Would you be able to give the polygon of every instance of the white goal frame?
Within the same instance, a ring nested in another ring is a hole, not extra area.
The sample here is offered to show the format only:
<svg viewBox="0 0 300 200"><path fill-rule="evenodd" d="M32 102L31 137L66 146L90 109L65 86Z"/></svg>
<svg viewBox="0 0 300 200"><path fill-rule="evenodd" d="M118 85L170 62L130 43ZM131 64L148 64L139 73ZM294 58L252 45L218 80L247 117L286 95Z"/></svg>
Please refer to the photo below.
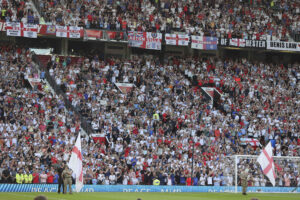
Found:
<svg viewBox="0 0 300 200"><path fill-rule="evenodd" d="M235 189L234 193L237 193L238 191L238 176L237 178L238 174L238 158L249 158L253 159L258 158L258 155L232 155L234 156L229 156L227 157L234 158L235 162L234 161L235 165L235 170L234 168L235 174ZM286 159L293 160L299 160L300 162L300 157L288 156L274 156L272 157L277 159L276 160L284 159L288 160Z"/></svg>

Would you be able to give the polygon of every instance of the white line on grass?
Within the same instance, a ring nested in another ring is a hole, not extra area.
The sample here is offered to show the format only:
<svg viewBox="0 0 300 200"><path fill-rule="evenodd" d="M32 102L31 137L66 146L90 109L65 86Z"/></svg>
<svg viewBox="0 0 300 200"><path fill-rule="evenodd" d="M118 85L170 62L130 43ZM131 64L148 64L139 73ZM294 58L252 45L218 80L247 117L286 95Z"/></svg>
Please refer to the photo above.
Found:
<svg viewBox="0 0 300 200"><path fill-rule="evenodd" d="M36 196L40 196L36 194L34 195L19 194L17 193L6 193L11 195L18 196L29 197L34 198ZM47 197L47 199L60 200L67 200L65 199L51 197Z"/></svg>

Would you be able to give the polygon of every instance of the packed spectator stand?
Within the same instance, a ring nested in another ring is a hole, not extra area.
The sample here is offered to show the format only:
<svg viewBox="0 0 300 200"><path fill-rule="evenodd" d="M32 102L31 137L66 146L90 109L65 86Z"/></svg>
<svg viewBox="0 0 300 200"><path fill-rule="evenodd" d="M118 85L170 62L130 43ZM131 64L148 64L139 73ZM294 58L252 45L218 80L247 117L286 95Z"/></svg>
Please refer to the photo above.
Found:
<svg viewBox="0 0 300 200"><path fill-rule="evenodd" d="M237 38L261 40L271 40L292 41L291 34L298 34L300 25L299 15L300 13L300 6L298 0L269 0L265 1L257 0L250 1L246 0L241 1L229 0L191 0L187 1L169 0L152 1L146 0L137 1L127 0L119 0L73 1L69 0L53 1L33 1L36 9L32 8L31 1L2 0L1 8L1 19L7 21L42 24L77 26L94 29L112 30L121 31L136 31L159 32L165 33L178 32L186 33L191 35L210 36L226 38Z"/></svg>
<svg viewBox="0 0 300 200"><path fill-rule="evenodd" d="M298 63L286 65L262 62L253 62L246 59L224 59L208 57L168 57L163 60L150 56L132 56L126 59L108 58L98 55L91 55L87 57L39 56L43 67L32 64L32 54L28 49L12 46L0 46L0 71L2 78L0 82L0 183L57 183L58 177L56 170L59 163L68 161L71 149L75 139L82 126L79 115L85 118L92 128L92 133L99 135L105 140L99 140L88 137L82 138L84 178L85 184L123 185L151 185L154 178L159 179L162 185L200 185L231 186L235 183L231 155L258 155L263 147L271 140L275 156L300 156L300 146L299 90L300 68ZM98 1L34 1L39 13L35 12L30 1L0 0L1 19L7 21L19 21L25 23L80 26L89 29L98 29L122 31L175 32L187 33L191 35L213 36L221 38L237 38L261 40L291 41L290 33L299 33L300 21L299 17L300 5L297 0L280 0L259 1L238 1L228 0L148 1L116 0ZM295 186L300 184L299 161L281 160L276 162L278 186ZM254 160L244 159L239 162L239 170L244 166L249 166L251 173L248 186L265 186L269 184ZM200 87L215 87L222 95L218 106L212 106ZM50 74L67 98L67 102L62 95L55 94L45 80L45 72ZM115 84L126 83L135 85L128 93L121 91ZM28 78L38 78L42 80L40 84L32 85L28 82ZM254 144L245 144L242 138L256 139ZM76 108L76 112L66 109L66 102ZM16 173L23 174L23 180L16 180ZM195 164L192 169L192 156Z"/></svg>
<svg viewBox="0 0 300 200"><path fill-rule="evenodd" d="M65 1L45 1L37 2L36 6L40 11L42 17L45 21L55 25L70 25L81 26L86 28L112 30L159 32L165 33L176 32L184 32L193 35L210 36L228 38L237 38L263 40L273 40L290 41L289 32L298 32L299 24L300 4L295 0L280 0L258 1L212 0L192 0L186 1L168 0L152 1L146 0L140 1L116 0L88 1Z"/></svg>
<svg viewBox="0 0 300 200"><path fill-rule="evenodd" d="M105 144L91 138L83 138L82 143L84 163L84 179L86 184L152 184L153 178L158 178L162 185L219 185L228 186L233 185L233 177L232 160L227 157L236 154L247 155L258 155L262 146L272 139L276 156L299 156L299 97L299 64L285 66L280 64L252 63L244 59L237 60L209 58L179 58L171 57L163 61L147 56L133 56L129 59L100 59L96 56L78 58L74 61L69 57L60 57L52 55L46 63L47 70L65 92L70 103L89 119L94 133L98 133L108 138ZM27 50L19 48L3 47L1 53L1 71L5 79L1 79L2 84L2 105L1 148L2 152L0 162L1 182L13 183L16 173L33 174L33 180L24 179L22 183L56 183L57 177L55 170L57 163L68 160L70 151L80 127L78 117L66 110L62 98L51 93L49 88L41 86L30 88L22 76L43 77L43 72L38 72L30 61L31 55ZM279 186L293 186L299 183L298 163L284 160L277 163L281 170L279 174ZM203 86L213 86L222 92L222 107L212 107L199 88ZM268 184L255 162L246 159L240 162L247 162L253 173L248 185L263 186ZM123 93L114 85L118 82L136 84L131 92ZM258 139L261 145L254 146L242 144L242 137ZM194 174L191 180L191 159L194 154Z"/></svg>
<svg viewBox="0 0 300 200"><path fill-rule="evenodd" d="M245 137L258 139L263 147L270 140L274 140L275 156L299 156L299 107L297 83L299 82L299 64L287 66L261 63L251 63L244 59L236 61L230 60L184 58L184 59L169 58L163 63L156 59L146 57L142 58L135 56L127 60L110 59L105 62L96 57L78 59L76 64L66 65L66 59L60 62L53 57L48 63L48 69L58 84L65 89L71 103L79 109L83 115L89 117L94 131L108 137L109 145L100 147L100 151L106 155L121 158L116 161L116 172L109 171L110 165L104 167L111 159L98 165L106 176L115 173L117 177L124 168L125 162L128 168L134 166L136 170L135 177L129 179L135 183L149 184L147 173L141 178L140 170L145 170L151 166L155 169L159 168L157 173L162 183L168 183L161 177L167 177L167 173L175 169L174 174L182 177L182 181L191 173L190 161L193 140L196 145L195 153L203 156L195 156L196 168L195 172L205 174L206 179L212 171L204 172L207 165L209 169L218 169L224 175L222 162L230 164L230 160L225 161L224 155L245 154L251 154L258 155L260 148L249 146L241 149L242 143L238 138ZM224 105L222 110L210 107L200 91L200 86L214 86L224 93L222 100ZM118 82L132 83L137 86L128 94L121 93L114 84ZM93 156L89 164L95 166ZM100 100L104 100L108 105L103 105ZM296 184L297 176L293 176L294 182ZM217 159L216 164L210 161ZM225 173L232 175L233 171ZM177 184L183 183L178 179ZM295 170L298 165L294 164Z"/></svg>
<svg viewBox="0 0 300 200"><path fill-rule="evenodd" d="M34 8L34 6L31 1L27 0L23 1L9 0L1 0L0 3L1 16L1 20L5 20L7 22L18 22L35 24L39 24L39 15Z"/></svg>
<svg viewBox="0 0 300 200"><path fill-rule="evenodd" d="M1 112L0 133L0 146L1 150L0 159L0 171L2 183L8 182L9 183L16 182L16 173L21 171L28 175L29 173L34 175L37 171L41 174L49 174L47 181L52 180L53 182L55 164L61 161L66 161L75 139L80 129L80 124L74 115L66 111L64 103L60 97L52 93L48 85L43 81L39 84L31 86L27 78L44 79L44 73L40 73L35 65L32 61L32 54L26 49L19 47L5 46L1 46L0 50L1 82L0 108ZM40 176L34 177L30 180L21 180L27 183L47 182Z"/></svg>

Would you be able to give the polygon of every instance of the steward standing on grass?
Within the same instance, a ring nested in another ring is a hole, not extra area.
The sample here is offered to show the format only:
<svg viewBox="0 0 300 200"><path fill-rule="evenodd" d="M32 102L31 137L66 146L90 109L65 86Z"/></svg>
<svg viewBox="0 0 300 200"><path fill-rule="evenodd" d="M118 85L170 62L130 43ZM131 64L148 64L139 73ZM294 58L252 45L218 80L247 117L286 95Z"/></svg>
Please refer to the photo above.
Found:
<svg viewBox="0 0 300 200"><path fill-rule="evenodd" d="M61 186L63 189L63 193L65 193L65 191L63 179L62 174L64 170L64 164L65 163L61 162L60 166L59 166L57 171L58 171L59 178L58 181L58 193L60 194L61 190Z"/></svg>
<svg viewBox="0 0 300 200"><path fill-rule="evenodd" d="M64 185L64 194L66 194L67 190L67 185L69 185L69 193L72 194L72 172L66 164L63 172L64 173L62 173Z"/></svg>
<svg viewBox="0 0 300 200"><path fill-rule="evenodd" d="M241 176L242 193L244 195L246 195L247 188L248 182L248 169L246 169L242 171Z"/></svg>

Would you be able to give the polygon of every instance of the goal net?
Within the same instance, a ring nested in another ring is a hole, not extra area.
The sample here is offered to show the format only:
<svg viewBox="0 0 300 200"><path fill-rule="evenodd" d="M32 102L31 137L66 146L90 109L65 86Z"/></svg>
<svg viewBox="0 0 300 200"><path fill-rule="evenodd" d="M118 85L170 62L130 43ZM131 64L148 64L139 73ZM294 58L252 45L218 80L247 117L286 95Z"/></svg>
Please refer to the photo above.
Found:
<svg viewBox="0 0 300 200"><path fill-rule="evenodd" d="M228 157L228 161L232 163L230 168L224 171L225 176L229 176L227 186L231 186L231 183L234 187L234 191L232 191L232 186L230 192L241 192L241 180L240 176L241 172L247 168L249 169L248 176L248 192L261 192L263 187L273 187L268 178L264 175L262 170L257 160L258 156L254 155L236 155ZM284 187L289 188L288 192L299 192L298 185L300 189L300 157L278 156L273 156L274 163L275 167L276 178L275 187Z"/></svg>

